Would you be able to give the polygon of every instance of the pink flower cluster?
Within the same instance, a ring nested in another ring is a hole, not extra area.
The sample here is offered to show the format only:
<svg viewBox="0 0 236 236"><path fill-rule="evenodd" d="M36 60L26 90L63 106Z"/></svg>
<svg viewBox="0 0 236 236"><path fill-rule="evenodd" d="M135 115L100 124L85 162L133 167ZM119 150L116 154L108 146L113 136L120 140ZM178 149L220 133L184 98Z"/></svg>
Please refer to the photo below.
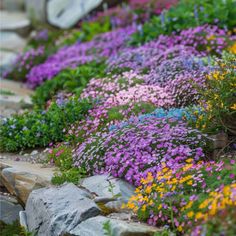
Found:
<svg viewBox="0 0 236 236"><path fill-rule="evenodd" d="M106 104L112 106L110 107L117 106L122 106L128 104L133 104L141 102L154 104L158 107L162 107L167 108L171 106L174 102L172 98L165 89L158 86L152 85L137 85L133 87L132 87L127 90L123 90L114 95L107 99L108 100L105 102L105 106Z"/></svg>

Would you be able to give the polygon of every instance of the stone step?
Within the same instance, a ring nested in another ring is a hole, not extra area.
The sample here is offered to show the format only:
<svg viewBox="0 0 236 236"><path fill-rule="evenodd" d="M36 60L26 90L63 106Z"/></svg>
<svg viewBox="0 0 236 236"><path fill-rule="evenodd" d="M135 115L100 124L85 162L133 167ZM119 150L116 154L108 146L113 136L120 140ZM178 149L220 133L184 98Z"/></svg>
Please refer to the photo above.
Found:
<svg viewBox="0 0 236 236"><path fill-rule="evenodd" d="M25 1L23 0L1 0L1 6L4 10L11 11L23 11L25 7Z"/></svg>
<svg viewBox="0 0 236 236"><path fill-rule="evenodd" d="M17 12L0 11L0 31L14 32L24 37L28 36L28 35L30 31L30 21L25 13Z"/></svg>
<svg viewBox="0 0 236 236"><path fill-rule="evenodd" d="M0 43L0 47L1 51L10 51L18 53L21 53L25 47L27 43L27 41L25 39L21 37L17 34L13 32L1 32Z"/></svg>
<svg viewBox="0 0 236 236"><path fill-rule="evenodd" d="M15 52L9 51L0 50L0 74L1 74L5 71L7 71L11 69L15 60L16 60L17 56L17 54Z"/></svg>
<svg viewBox="0 0 236 236"><path fill-rule="evenodd" d="M32 90L28 88L27 87L24 83L20 82L13 81L4 79L0 79L0 87L1 89L10 91L17 95L24 96L29 96L33 94L33 90Z"/></svg>

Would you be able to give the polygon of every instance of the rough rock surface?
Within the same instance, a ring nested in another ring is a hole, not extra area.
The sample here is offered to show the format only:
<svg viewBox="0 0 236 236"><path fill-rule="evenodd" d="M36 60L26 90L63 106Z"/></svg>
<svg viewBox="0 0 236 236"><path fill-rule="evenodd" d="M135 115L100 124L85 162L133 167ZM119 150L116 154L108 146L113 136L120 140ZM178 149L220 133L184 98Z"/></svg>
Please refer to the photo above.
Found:
<svg viewBox="0 0 236 236"><path fill-rule="evenodd" d="M120 179L118 179L108 175L97 175L95 176L89 177L82 180L81 185L83 187L96 194L97 196L102 197L108 197L120 196L120 197L123 202L127 202L128 200L134 193L135 188L133 186L126 182Z"/></svg>
<svg viewBox="0 0 236 236"><path fill-rule="evenodd" d="M0 164L5 166L6 168L3 167L0 174L1 179L1 183L6 187L9 192L17 197L21 202L25 204L28 197L30 193L35 189L42 188L51 184L51 179L53 175L53 168L41 168L41 165L37 164L31 164L27 162L23 162L6 160L0 160ZM7 165L11 167L6 167Z"/></svg>
<svg viewBox="0 0 236 236"><path fill-rule="evenodd" d="M100 211L94 201L88 198L91 195L80 189L73 184L67 184L60 187L48 188L44 188L33 191L30 195L27 201L26 208L27 223L29 231L36 231L38 236L57 236L68 232L72 230L80 223L92 217L99 215Z"/></svg>
<svg viewBox="0 0 236 236"><path fill-rule="evenodd" d="M0 221L2 221L6 223L6 224L10 224L14 222L14 221L19 219L19 212L23 210L22 206L19 204L18 203L16 199L12 197L8 197L0 195Z"/></svg>
<svg viewBox="0 0 236 236"><path fill-rule="evenodd" d="M49 23L58 27L66 29L71 27L74 25L84 16L99 5L102 1L103 0L76 0L72 1L64 0L52 0L48 2L47 7L47 16Z"/></svg>
<svg viewBox="0 0 236 236"><path fill-rule="evenodd" d="M1 0L2 4L2 8L8 11L23 11L24 9L24 0Z"/></svg>
<svg viewBox="0 0 236 236"><path fill-rule="evenodd" d="M46 15L46 4L47 0L25 0L25 6L28 18L32 20L46 23L47 22Z"/></svg>
<svg viewBox="0 0 236 236"><path fill-rule="evenodd" d="M103 216L96 216L85 221L80 224L74 229L70 232L70 235L77 236L104 236L105 231L103 230L104 223L109 222L110 227L112 236L150 236L154 235L154 233L158 231L158 229L153 227L148 226L144 224L142 224L130 222L123 221L115 219L111 219Z"/></svg>

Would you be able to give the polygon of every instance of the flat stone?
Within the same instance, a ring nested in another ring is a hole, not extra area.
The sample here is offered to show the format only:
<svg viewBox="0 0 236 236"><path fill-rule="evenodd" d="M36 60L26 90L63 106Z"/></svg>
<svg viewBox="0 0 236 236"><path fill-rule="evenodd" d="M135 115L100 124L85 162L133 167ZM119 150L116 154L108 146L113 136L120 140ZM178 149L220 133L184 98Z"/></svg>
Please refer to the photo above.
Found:
<svg viewBox="0 0 236 236"><path fill-rule="evenodd" d="M12 223L16 220L19 220L19 212L23 210L22 206L21 205L17 203L16 199L12 200L14 198L10 197L7 197L0 195L0 221L2 221L7 224L11 224Z"/></svg>
<svg viewBox="0 0 236 236"><path fill-rule="evenodd" d="M89 199L90 195L85 191L80 189L73 184L65 184L60 187L56 187L46 188L35 190L31 193L27 201L26 207L27 225L29 231L35 231L38 236L54 236L63 235L63 233L67 233L75 228L79 224L84 221L92 217L96 216L100 214L100 210L97 206L93 201L94 200Z"/></svg>
<svg viewBox="0 0 236 236"><path fill-rule="evenodd" d="M14 32L18 34L23 36L27 36L29 34L30 26L30 22L25 13L17 12L0 11L0 31L7 31Z"/></svg>
<svg viewBox="0 0 236 236"><path fill-rule="evenodd" d="M41 165L37 164L33 164L26 162L18 161L4 160L0 160L1 165L7 165L11 167L3 168L0 174L2 184L6 187L9 192L14 195L24 204L25 204L29 195L33 190L45 187L51 185L51 178L53 177L53 173L54 169L52 168L41 168Z"/></svg>
<svg viewBox="0 0 236 236"><path fill-rule="evenodd" d="M103 228L104 224L104 223L109 222L111 233L110 235L115 236L151 236L155 234L155 232L159 231L158 229L144 224L137 223L124 221L115 219L111 219L107 217L101 216L96 216L85 221L78 225L75 229L71 230L70 235L77 236L104 236L105 232Z"/></svg>
<svg viewBox="0 0 236 236"><path fill-rule="evenodd" d="M13 65L13 64L15 61L17 57L17 54L13 52L9 51L0 50L0 74L1 74L5 71L12 69Z"/></svg>
<svg viewBox="0 0 236 236"><path fill-rule="evenodd" d="M2 2L2 7L4 10L11 11L23 11L24 9L24 0L1 0Z"/></svg>
<svg viewBox="0 0 236 236"><path fill-rule="evenodd" d="M17 34L13 32L1 32L0 42L0 46L1 50L17 52L19 53L22 52L25 47L27 43L26 40L21 37Z"/></svg>
<svg viewBox="0 0 236 236"><path fill-rule="evenodd" d="M65 29L69 28L75 25L78 21L92 10L98 6L102 3L102 0L85 0L87 1L81 0L68 1L66 0L52 0L48 2L47 7L47 18L50 24Z"/></svg>
<svg viewBox="0 0 236 236"><path fill-rule="evenodd" d="M124 202L128 202L129 198L134 194L135 187L124 181L120 179L118 179L108 175L98 175L86 178L81 181L81 186L82 186L87 189L91 192L95 193L98 197L105 197L109 198L117 196L120 199Z"/></svg>

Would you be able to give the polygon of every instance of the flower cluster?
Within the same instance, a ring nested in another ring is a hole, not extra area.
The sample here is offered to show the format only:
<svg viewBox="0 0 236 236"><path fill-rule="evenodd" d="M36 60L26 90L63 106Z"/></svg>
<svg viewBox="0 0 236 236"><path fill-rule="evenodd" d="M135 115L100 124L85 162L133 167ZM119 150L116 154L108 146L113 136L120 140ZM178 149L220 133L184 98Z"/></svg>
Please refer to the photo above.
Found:
<svg viewBox="0 0 236 236"><path fill-rule="evenodd" d="M61 71L66 68L74 68L79 65L96 60L100 60L105 57L111 56L116 54L118 50L125 46L125 42L130 34L131 34L135 31L135 27L126 27L128 28L123 28L96 36L92 41L83 43L77 43L73 45L62 48L55 54L51 56L47 59L45 63L39 65L33 68L27 76L28 82L31 87L35 87L41 84L44 80L51 79L57 74Z"/></svg>
<svg viewBox="0 0 236 236"><path fill-rule="evenodd" d="M43 62L46 58L45 51L43 46L40 47L36 49L31 49L26 52L19 55L16 59L14 63L14 65L12 69L8 71L6 71L3 75L4 78L12 79L17 80L24 81L27 74L33 67Z"/></svg>
<svg viewBox="0 0 236 236"><path fill-rule="evenodd" d="M116 93L117 93L121 90L124 90L134 86L137 84L140 84L144 82L143 78L144 77L132 71L128 71L130 72L125 72L119 75L115 74L104 78L97 78L91 79L87 86L83 91L81 95L82 98L103 99L105 99Z"/></svg>
<svg viewBox="0 0 236 236"><path fill-rule="evenodd" d="M202 135L198 132L187 127L187 126L184 122L173 119L160 119L153 117L151 117L141 122L131 121L129 125L117 130L114 130L108 133L103 133L99 132L80 145L74 150L73 159L74 157L75 166L82 167L92 173L110 172L114 176L124 178L129 182L135 185L139 185L142 178L146 177L148 172L155 174L160 170L162 162L165 162L168 167L173 168L179 166L185 159L192 158L196 161L204 157L203 150L198 146L204 146L204 140Z"/></svg>
<svg viewBox="0 0 236 236"><path fill-rule="evenodd" d="M141 180L142 185L136 189L136 194L130 200L127 206L137 212L140 217L147 220L150 225L164 224L168 223L174 229L176 229L181 232L190 229L195 225L207 221L210 217L214 216L220 211L230 206L236 205L236 185L235 178L236 168L235 161L231 159L231 168L228 163L220 162L202 162L194 163L194 160L190 158L186 160L186 164L181 167L176 169L170 168L164 163L162 165L162 169L154 175L150 171L147 175L147 177Z"/></svg>
<svg viewBox="0 0 236 236"><path fill-rule="evenodd" d="M155 40L133 49L133 48L122 51L115 57L108 60L108 65L111 69L119 67L129 67L138 70L146 68L155 68L161 61L183 55L184 54L187 56L205 56L211 54L221 54L222 50L228 47L229 42L231 41L231 37L227 35L226 31L219 28L217 26L203 25L195 28L191 28L186 30L181 31L180 34L173 33L173 34L169 36L161 35Z"/></svg>

